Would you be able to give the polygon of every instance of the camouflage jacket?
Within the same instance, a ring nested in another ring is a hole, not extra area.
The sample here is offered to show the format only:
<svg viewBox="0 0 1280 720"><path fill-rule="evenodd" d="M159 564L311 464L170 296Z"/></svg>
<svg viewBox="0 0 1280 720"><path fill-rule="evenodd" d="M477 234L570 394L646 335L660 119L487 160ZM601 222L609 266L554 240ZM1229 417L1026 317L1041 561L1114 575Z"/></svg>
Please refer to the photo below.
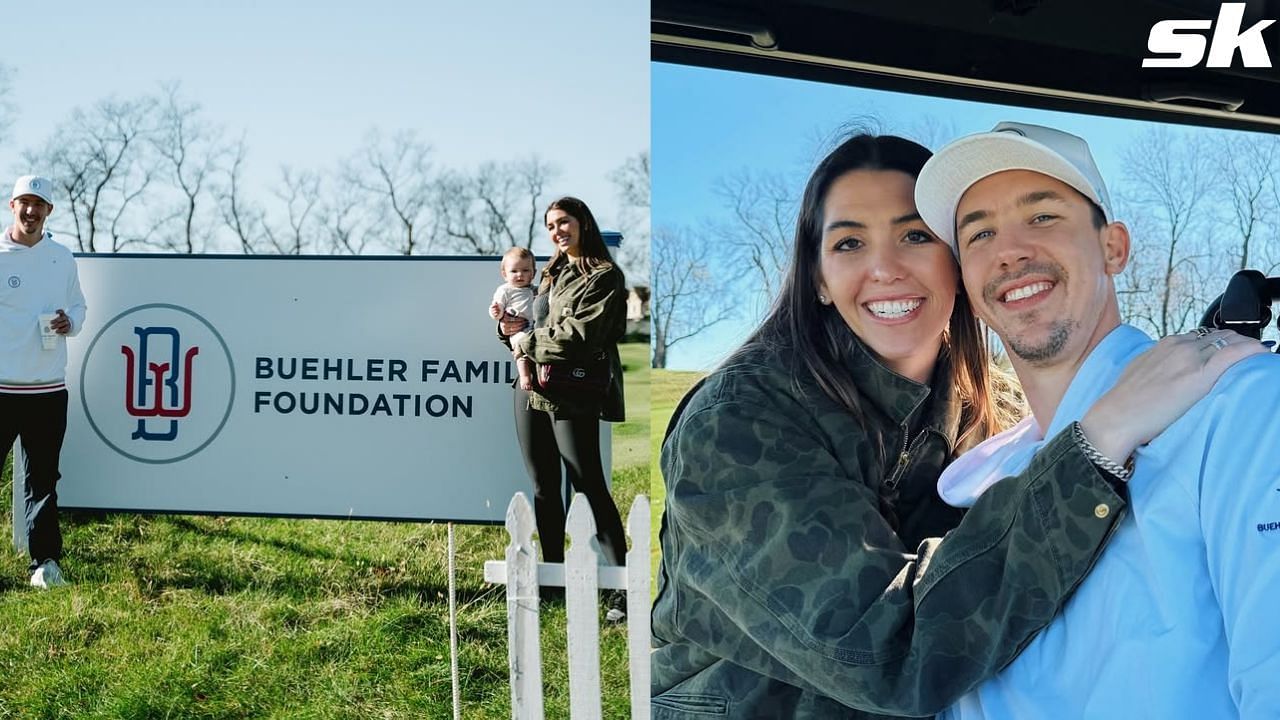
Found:
<svg viewBox="0 0 1280 720"><path fill-rule="evenodd" d="M674 419L660 456L667 494L661 533L662 562L653 614L652 693L653 718L864 718L931 715L1004 667L1046 623L1091 568L1127 503L1065 433L1049 442L1024 474L993 485L963 518L936 498L936 479L953 452L957 404L948 386L929 402L930 389L884 369L858 344L848 367L863 396L869 424L881 432L885 449L812 382L788 369L787 350L760 350L717 371L692 393Z"/></svg>
<svg viewBox="0 0 1280 720"><path fill-rule="evenodd" d="M595 416L607 421L620 422L624 420L623 374L617 343L625 333L627 292L622 272L613 266L581 272L570 262L560 270L549 292L549 306L546 318L539 317L537 325L522 344L523 352L537 363L576 362L586 360L592 353L605 352L612 374L609 388L603 398L552 393L536 389L530 393L530 407L559 416Z"/></svg>

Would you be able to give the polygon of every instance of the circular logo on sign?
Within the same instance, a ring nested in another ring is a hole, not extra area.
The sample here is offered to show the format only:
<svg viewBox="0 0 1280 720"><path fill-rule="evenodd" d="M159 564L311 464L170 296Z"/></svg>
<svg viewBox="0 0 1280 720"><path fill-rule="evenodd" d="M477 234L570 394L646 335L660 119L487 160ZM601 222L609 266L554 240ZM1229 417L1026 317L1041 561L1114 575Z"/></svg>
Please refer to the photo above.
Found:
<svg viewBox="0 0 1280 720"><path fill-rule="evenodd" d="M176 305L158 303L136 306L112 318L94 338L85 354L80 377L81 400L90 426L104 443L120 454L138 462L157 464L178 462L199 453L217 437L229 418L235 393L235 373L229 350L215 327L197 313Z"/></svg>
<svg viewBox="0 0 1280 720"><path fill-rule="evenodd" d="M21 280L19 276L13 275L7 279L9 287L14 288L18 288L21 284Z"/></svg>

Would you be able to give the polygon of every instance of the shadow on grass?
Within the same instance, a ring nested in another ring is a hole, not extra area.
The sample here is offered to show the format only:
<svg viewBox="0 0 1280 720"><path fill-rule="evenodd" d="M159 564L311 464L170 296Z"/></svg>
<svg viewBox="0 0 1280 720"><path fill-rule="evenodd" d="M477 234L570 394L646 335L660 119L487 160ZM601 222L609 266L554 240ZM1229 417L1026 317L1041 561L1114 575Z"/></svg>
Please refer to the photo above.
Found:
<svg viewBox="0 0 1280 720"><path fill-rule="evenodd" d="M72 511L59 514L64 528L112 524L118 518L128 518L134 520L139 528L162 522L170 526L196 535L227 540L235 543L274 548L298 557L314 560L331 561L354 565L369 560L350 553L340 553L310 544L257 534L228 525L218 527L200 523L193 516L173 515L147 515L90 511ZM206 516L215 519L222 519L227 516Z"/></svg>
<svg viewBox="0 0 1280 720"><path fill-rule="evenodd" d="M192 590L218 596L256 590L297 598L312 596L317 592L352 592L383 599L412 598L425 605L447 599L443 549L438 567L411 569L354 551L333 550L317 544L258 534L248 529L187 516L72 511L61 516L64 530L79 529L68 541L68 552L80 581L105 583L127 578L133 580L142 596L155 599L172 590ZM473 603L502 589L479 581L479 565L472 561L459 571L458 602ZM285 557L231 560L223 555L227 548L261 547ZM402 558L418 555L432 545L413 538L403 539L397 554ZM208 546L209 553L200 551L202 539L226 543L221 547ZM0 590L18 582L0 576ZM495 548L492 559L501 558L500 548ZM307 566L307 562L331 565L327 567Z"/></svg>
<svg viewBox="0 0 1280 720"><path fill-rule="evenodd" d="M196 522L191 517L174 515L165 517L170 524L195 534L232 540L238 542L274 548L301 557L317 560L326 560L347 563L355 563L363 559L352 555L334 552L330 550L290 540L262 536L228 525L220 527L209 527Z"/></svg>
<svg viewBox="0 0 1280 720"><path fill-rule="evenodd" d="M28 577L25 571L20 575L11 576L7 573L0 573L0 594L5 594L10 592L22 590L28 587Z"/></svg>
<svg viewBox="0 0 1280 720"><path fill-rule="evenodd" d="M366 606L376 606L399 599L409 600L419 605L435 605L447 603L448 589L446 584L413 577L394 578L392 573L380 573L381 568L372 567L365 578L350 576L345 578L329 579L284 574L266 575L212 560L181 558L166 566L161 566L147 559L136 557L125 561L125 573L136 585L140 594L149 599L158 599L174 591L193 591L212 596L233 595L248 592L259 592L301 601L323 596L355 598ZM495 598L495 588L485 585L460 585L456 587L457 601L461 606Z"/></svg>
<svg viewBox="0 0 1280 720"><path fill-rule="evenodd" d="M422 606L447 604L448 588L443 569L443 552L439 568L407 570L404 565L389 565L356 552L332 550L315 544L258 534L232 525L221 525L190 516L68 511L61 518L65 529L80 528L79 536L68 546L77 581L93 583L129 582L140 596L151 601L163 600L174 592L190 591L216 597L254 591L296 600L313 599L318 596L357 598L362 605L374 606L404 598ZM286 555L276 565L269 560L236 561L199 549L199 539L195 543L167 534L171 530L238 546L261 547ZM479 580L479 567L473 561L460 571L456 593L460 607L490 602L502 603L503 588ZM0 591L24 587L25 579L0 576ZM412 539L401 550L405 557L422 551ZM334 564L334 569L300 566L295 560Z"/></svg>

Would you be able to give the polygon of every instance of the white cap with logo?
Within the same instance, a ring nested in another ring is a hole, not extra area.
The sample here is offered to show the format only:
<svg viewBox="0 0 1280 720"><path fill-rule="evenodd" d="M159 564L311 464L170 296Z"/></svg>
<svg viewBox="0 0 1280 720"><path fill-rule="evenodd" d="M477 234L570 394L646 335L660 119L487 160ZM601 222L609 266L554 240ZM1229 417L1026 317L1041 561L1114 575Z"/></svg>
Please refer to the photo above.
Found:
<svg viewBox="0 0 1280 720"><path fill-rule="evenodd" d="M33 175L27 175L19 178L14 185L11 200L24 195L35 195L51 205L53 204L53 183L45 178Z"/></svg>
<svg viewBox="0 0 1280 720"><path fill-rule="evenodd" d="M974 184L988 176L1008 170L1029 170L1050 176L1072 187L1098 206L1109 223L1113 220L1109 195L1086 142L1075 135L1043 126L1002 121L992 131L963 137L945 146L923 166L916 183L915 198L918 211L923 221L959 255L955 236L956 212L961 197Z"/></svg>

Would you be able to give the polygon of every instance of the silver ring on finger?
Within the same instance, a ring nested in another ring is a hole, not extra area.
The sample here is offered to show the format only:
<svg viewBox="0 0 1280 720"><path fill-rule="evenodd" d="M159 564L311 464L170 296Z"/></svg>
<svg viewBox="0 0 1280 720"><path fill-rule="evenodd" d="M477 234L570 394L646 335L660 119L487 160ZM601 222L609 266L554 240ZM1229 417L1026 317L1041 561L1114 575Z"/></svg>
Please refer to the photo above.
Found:
<svg viewBox="0 0 1280 720"><path fill-rule="evenodd" d="M1213 331L1212 329L1204 327L1198 327L1193 330L1197 338L1202 338L1212 333Z"/></svg>
<svg viewBox="0 0 1280 720"><path fill-rule="evenodd" d="M1218 337L1210 342L1210 345L1217 350L1225 349L1229 343L1226 337Z"/></svg>

